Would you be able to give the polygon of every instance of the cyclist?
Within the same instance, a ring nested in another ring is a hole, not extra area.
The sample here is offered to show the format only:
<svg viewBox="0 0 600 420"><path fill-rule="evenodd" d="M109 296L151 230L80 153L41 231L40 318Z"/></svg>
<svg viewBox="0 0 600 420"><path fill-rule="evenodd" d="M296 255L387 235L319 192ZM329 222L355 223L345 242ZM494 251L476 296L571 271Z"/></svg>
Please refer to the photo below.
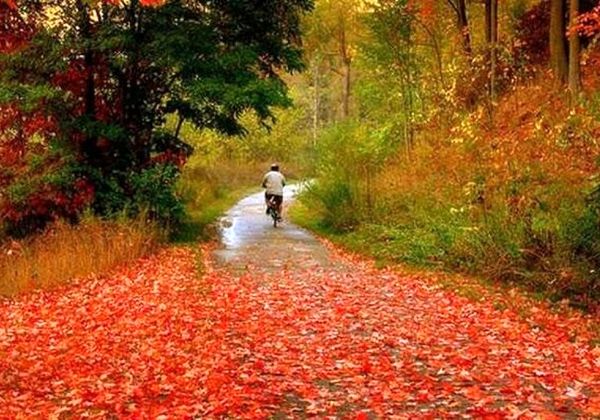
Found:
<svg viewBox="0 0 600 420"><path fill-rule="evenodd" d="M279 170L279 165L275 163L270 166L270 171L265 174L263 178L262 187L266 189L265 194L265 198L267 206L267 214L269 214L268 210L269 206L269 200L273 199L277 207L278 214L281 215L283 199L283 189L286 184L285 178Z"/></svg>

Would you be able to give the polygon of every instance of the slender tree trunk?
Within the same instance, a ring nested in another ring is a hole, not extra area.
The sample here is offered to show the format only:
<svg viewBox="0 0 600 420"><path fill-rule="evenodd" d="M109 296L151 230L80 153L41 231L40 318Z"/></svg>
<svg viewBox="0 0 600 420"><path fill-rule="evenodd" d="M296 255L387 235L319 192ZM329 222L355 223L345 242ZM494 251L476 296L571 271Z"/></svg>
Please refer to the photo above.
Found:
<svg viewBox="0 0 600 420"><path fill-rule="evenodd" d="M485 0L485 27L486 41L488 45L492 44L494 41L494 33L497 37L498 27L497 10L498 4L498 0Z"/></svg>
<svg viewBox="0 0 600 420"><path fill-rule="evenodd" d="M177 138L179 138L180 133L184 122L184 118L180 115L179 114L178 120L175 131L174 136Z"/></svg>
<svg viewBox="0 0 600 420"><path fill-rule="evenodd" d="M320 84L320 58L315 58L313 66L314 66L313 75L314 90L313 107L313 146L316 146L318 136L318 132L320 123L320 103L321 99Z"/></svg>
<svg viewBox="0 0 600 420"><path fill-rule="evenodd" d="M565 0L551 0L549 39L551 64L558 84L562 85L567 81L568 71L568 62L567 51L565 43L565 34L566 30L565 19Z"/></svg>
<svg viewBox="0 0 600 420"><path fill-rule="evenodd" d="M127 14L128 28L132 41L129 53L129 59L126 104L127 116L126 115L127 127L132 138L134 155L135 161L131 163L137 168L142 168L146 165L150 158L150 153L148 144L151 133L151 129L144 119L142 105L143 107L144 98L148 93L141 90L139 80L142 71L141 68L143 59L140 49L142 41L142 23L144 10L140 3L140 0L131 0Z"/></svg>
<svg viewBox="0 0 600 420"><path fill-rule="evenodd" d="M339 34L339 50L342 63L342 118L346 119L349 115L351 88L351 64L352 60L349 53L346 35L345 25L343 25Z"/></svg>
<svg viewBox="0 0 600 420"><path fill-rule="evenodd" d="M578 96L581 89L581 80L580 61L581 43L579 34L575 30L571 30L569 36L569 60L568 83L572 104L574 104ZM577 17L579 13L579 0L570 0L570 9L569 13L570 27L574 28L577 22Z"/></svg>
<svg viewBox="0 0 600 420"><path fill-rule="evenodd" d="M498 12L497 14L498 0L492 0L490 6L490 17L491 21L490 30L491 30L490 37L490 97L493 108L496 98L496 72L497 50L497 46L498 36L497 32L498 28Z"/></svg>
<svg viewBox="0 0 600 420"><path fill-rule="evenodd" d="M346 119L349 115L350 102L351 88L351 61L349 58L345 58L343 64L343 76L342 99L342 117Z"/></svg>
<svg viewBox="0 0 600 420"><path fill-rule="evenodd" d="M416 89L414 73L413 52L413 44L412 29L407 37L408 45L408 58L407 62L408 74L408 109L407 140L406 138L408 154L410 158L410 152L414 144L414 121L415 117L414 104L414 93ZM443 83L443 73L441 69L441 62L439 62L442 87L442 89L444 88ZM436 53L440 50L436 48ZM433 44L437 46L437 42ZM439 54L438 58L442 56Z"/></svg>
<svg viewBox="0 0 600 420"><path fill-rule="evenodd" d="M472 53L471 40L470 30L467 11L466 0L458 0L457 10L458 24L461 34L463 42L463 49L468 56Z"/></svg>

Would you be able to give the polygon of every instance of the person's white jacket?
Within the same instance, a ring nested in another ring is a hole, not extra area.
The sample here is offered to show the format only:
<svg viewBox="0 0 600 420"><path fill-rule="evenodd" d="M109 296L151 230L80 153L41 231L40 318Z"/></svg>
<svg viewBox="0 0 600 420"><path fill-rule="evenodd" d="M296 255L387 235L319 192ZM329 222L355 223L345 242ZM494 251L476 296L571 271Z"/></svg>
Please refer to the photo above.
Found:
<svg viewBox="0 0 600 420"><path fill-rule="evenodd" d="M285 178L281 172L275 171L271 171L264 175L262 186L266 189L266 193L274 195L283 196L283 189L286 183Z"/></svg>

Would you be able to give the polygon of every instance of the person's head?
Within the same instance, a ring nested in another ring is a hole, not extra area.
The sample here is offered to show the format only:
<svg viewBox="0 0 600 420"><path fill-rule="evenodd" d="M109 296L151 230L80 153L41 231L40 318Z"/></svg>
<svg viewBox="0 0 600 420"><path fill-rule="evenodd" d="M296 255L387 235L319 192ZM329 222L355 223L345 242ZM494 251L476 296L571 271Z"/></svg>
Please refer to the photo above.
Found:
<svg viewBox="0 0 600 420"><path fill-rule="evenodd" d="M279 165L276 163L272 163L274 164L271 164L270 170L273 171L279 171Z"/></svg>

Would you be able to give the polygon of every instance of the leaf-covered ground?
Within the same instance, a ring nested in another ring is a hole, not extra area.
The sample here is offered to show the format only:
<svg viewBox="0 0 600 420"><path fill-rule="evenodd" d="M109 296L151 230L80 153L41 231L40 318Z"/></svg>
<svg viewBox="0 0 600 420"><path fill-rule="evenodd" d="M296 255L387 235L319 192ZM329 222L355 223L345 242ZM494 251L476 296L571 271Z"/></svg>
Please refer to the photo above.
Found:
<svg viewBox="0 0 600 420"><path fill-rule="evenodd" d="M36 418L80 416L134 418L244 418L330 416L360 419L457 416L500 418L600 417L600 349L590 347L586 318L554 314L544 307L528 305L530 316L527 321L513 309L497 310L493 296L474 302L444 289L429 277L376 269L368 262L334 252L337 263L328 268L290 268L279 273L261 272L250 267L245 274L232 275L224 268L214 268L206 256L206 274L198 276L194 251L175 247L103 278L78 282L63 289L35 293L0 302L0 418Z"/></svg>

